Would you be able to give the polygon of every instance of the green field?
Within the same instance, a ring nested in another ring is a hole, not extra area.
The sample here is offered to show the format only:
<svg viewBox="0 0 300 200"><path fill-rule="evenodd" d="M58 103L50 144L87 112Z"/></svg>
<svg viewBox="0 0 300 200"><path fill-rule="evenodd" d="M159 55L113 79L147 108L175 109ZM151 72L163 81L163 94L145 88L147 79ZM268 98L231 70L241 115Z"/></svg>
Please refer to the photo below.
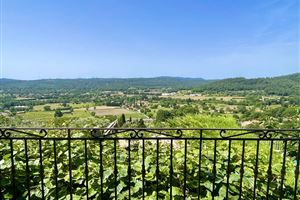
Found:
<svg viewBox="0 0 300 200"><path fill-rule="evenodd" d="M36 111L44 111L44 107L46 106L50 106L51 110L54 110L58 108L63 107L61 103L53 103L49 104L39 105L33 107L33 110ZM66 105L70 106L74 109L78 109L83 108L90 107L94 104L90 103L81 103L77 104L73 103L69 103Z"/></svg>
<svg viewBox="0 0 300 200"><path fill-rule="evenodd" d="M55 117L54 116L54 111L44 111L44 106L48 105L53 110L58 109L56 108L62 107L61 104L48 104L44 105L34 106L34 111L30 111L28 112L17 114L24 120L40 123L45 123L45 124L49 122L54 121ZM64 119L77 118L81 118L92 117L91 113L95 111L94 110L90 108L87 112L86 107L87 107L93 104L89 103L91 104L84 103L80 103L82 104L67 104L74 108L74 111L71 113L66 113L60 118ZM99 116L119 116L123 114L125 114L126 118L130 118L134 119L141 118L147 118L147 116L142 113L137 112L123 109L111 109L110 107L106 107L109 108L105 110L105 114L103 115L99 114ZM114 110L114 112L109 113L108 110ZM95 110L96 112L100 110Z"/></svg>
<svg viewBox="0 0 300 200"><path fill-rule="evenodd" d="M28 112L20 114L18 115L20 116L25 120L33 121L38 122L46 122L54 120L54 111L34 111L32 112ZM66 118L65 119L73 117L78 117L78 118L82 117L82 118L91 116L90 112L76 109L72 114L64 114L62 118Z"/></svg>

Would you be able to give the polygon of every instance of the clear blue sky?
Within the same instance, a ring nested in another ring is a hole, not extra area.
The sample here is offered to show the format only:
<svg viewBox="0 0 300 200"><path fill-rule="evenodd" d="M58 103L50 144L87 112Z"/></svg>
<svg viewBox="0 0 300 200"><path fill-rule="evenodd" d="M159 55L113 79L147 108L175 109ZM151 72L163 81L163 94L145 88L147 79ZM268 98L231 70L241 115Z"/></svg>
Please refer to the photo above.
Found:
<svg viewBox="0 0 300 200"><path fill-rule="evenodd" d="M243 76L248 77L260 77L280 75L299 72L299 0L159 0L22 0L1 0L2 4L2 51L3 77L19 79L113 77L143 77L166 76L201 77L209 79Z"/></svg>

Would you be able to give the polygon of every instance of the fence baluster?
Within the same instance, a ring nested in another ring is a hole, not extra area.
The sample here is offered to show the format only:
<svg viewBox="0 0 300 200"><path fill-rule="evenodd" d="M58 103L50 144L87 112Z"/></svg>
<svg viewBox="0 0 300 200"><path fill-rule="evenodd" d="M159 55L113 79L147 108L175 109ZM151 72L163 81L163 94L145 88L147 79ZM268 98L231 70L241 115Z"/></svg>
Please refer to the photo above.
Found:
<svg viewBox="0 0 300 200"><path fill-rule="evenodd" d="M4 199L3 198L2 191L2 185L0 181L0 200ZM2 179L3 174L2 176L1 167L0 169L0 176ZM2 151L0 156L2 157Z"/></svg>
<svg viewBox="0 0 300 200"><path fill-rule="evenodd" d="M186 180L187 182L186 178L187 180L187 139L185 139L184 142L184 199L186 199L186 195L187 185Z"/></svg>
<svg viewBox="0 0 300 200"><path fill-rule="evenodd" d="M117 153L116 144L116 140L114 140L114 186L115 200L117 200L117 172L118 174L117 165Z"/></svg>
<svg viewBox="0 0 300 200"><path fill-rule="evenodd" d="M88 175L89 174L88 167L88 161L87 152L88 154L87 149L87 141L85 138L84 142L84 146L85 152L84 150L85 156L85 171L86 187L86 197L88 200L89 196L89 189L88 180L89 182Z"/></svg>
<svg viewBox="0 0 300 200"><path fill-rule="evenodd" d="M280 190L280 200L283 198L283 194L284 194L283 190L283 186L285 177L286 169L285 165L286 161L286 156L287 144L287 140L284 140L283 158L281 173L281 177Z"/></svg>
<svg viewBox="0 0 300 200"><path fill-rule="evenodd" d="M299 190L298 189L298 185L299 173L300 157L300 139L298 142L298 150L296 159L295 174L295 179L294 194L294 200L298 199L297 198L297 195Z"/></svg>
<svg viewBox="0 0 300 200"><path fill-rule="evenodd" d="M128 196L129 200L131 199L131 153L130 155L131 151L130 153L131 149L131 142L129 138L128 141Z"/></svg>
<svg viewBox="0 0 300 200"><path fill-rule="evenodd" d="M101 194L101 199L105 198L103 196L103 159L102 161L103 157L103 146L102 142L104 141L100 140L99 147L100 145L100 153L99 158L100 156L99 160L100 158L100 182L101 188L101 192L100 196Z"/></svg>
<svg viewBox="0 0 300 200"><path fill-rule="evenodd" d="M57 158L56 145L56 140L53 140L53 144L54 156L54 171L55 187L55 199L58 199L58 192L59 194L58 189L59 189L58 184L58 178L57 180L58 176L57 162Z"/></svg>
<svg viewBox="0 0 300 200"><path fill-rule="evenodd" d="M213 166L213 177L212 192L212 199L214 199L215 195L215 189L216 173L216 161L217 145L217 140L214 140L214 151Z"/></svg>
<svg viewBox="0 0 300 200"><path fill-rule="evenodd" d="M258 168L259 151L259 147L260 143L259 140L257 140L256 153L256 159L254 173L254 184L253 199L255 200L256 198L256 186L257 182Z"/></svg>
<svg viewBox="0 0 300 200"><path fill-rule="evenodd" d="M270 185L272 177L272 164L273 148L273 140L271 140L270 150L269 163L267 174L268 174L267 189L267 191L266 198L269 199L269 193Z"/></svg>
<svg viewBox="0 0 300 200"><path fill-rule="evenodd" d="M229 184L230 172L231 174L230 169L230 165L231 149L231 140L229 140L228 149L228 158L227 169L227 173L226 171L227 175L227 179L226 190L226 199L228 199L229 188Z"/></svg>
<svg viewBox="0 0 300 200"><path fill-rule="evenodd" d="M30 174L29 165L28 161L29 163L28 156L28 150L27 139L24 139L25 155L26 171L26 177L27 191L27 195L29 200L31 198L30 191L30 176L29 178Z"/></svg>
<svg viewBox="0 0 300 200"><path fill-rule="evenodd" d="M142 199L146 198L145 197L145 141L146 140L142 139Z"/></svg>
<svg viewBox="0 0 300 200"><path fill-rule="evenodd" d="M159 198L159 139L157 139L156 142L156 199L158 200Z"/></svg>
<svg viewBox="0 0 300 200"><path fill-rule="evenodd" d="M201 186L200 187L201 170L202 154L202 136L203 132L201 128L200 133L199 148L199 155L198 174L199 172L198 177L198 200L200 200L201 196L200 194L201 194L200 188Z"/></svg>
<svg viewBox="0 0 300 200"><path fill-rule="evenodd" d="M243 140L242 147L242 157L241 161L240 174L240 180L239 195L239 199L242 199L242 187L243 183L244 167L244 159L245 153L244 155L245 151L245 140Z"/></svg>
<svg viewBox="0 0 300 200"><path fill-rule="evenodd" d="M69 182L70 198L71 200L73 199L72 196L73 198L72 193L73 189L72 178L72 164L71 149L71 131L72 130L68 129L68 150L69 170L69 178L70 184Z"/></svg>
<svg viewBox="0 0 300 200"><path fill-rule="evenodd" d="M40 171L41 187L42 199L45 199L44 188L44 169L43 165L42 150L42 142L40 138L39 141L39 157L40 167Z"/></svg>
<svg viewBox="0 0 300 200"><path fill-rule="evenodd" d="M10 139L10 147L11 153L10 151L11 157L11 178L13 190L13 197L14 199L17 198L16 195L16 191L15 176L15 170L14 159L14 155L13 151L14 151L13 145L13 141L14 140Z"/></svg>
<svg viewBox="0 0 300 200"><path fill-rule="evenodd" d="M170 186L170 200L172 200L172 187L173 171L173 141L171 138L170 147L170 170L169 168L170 177L169 182L170 180L169 186L170 184L169 188Z"/></svg>

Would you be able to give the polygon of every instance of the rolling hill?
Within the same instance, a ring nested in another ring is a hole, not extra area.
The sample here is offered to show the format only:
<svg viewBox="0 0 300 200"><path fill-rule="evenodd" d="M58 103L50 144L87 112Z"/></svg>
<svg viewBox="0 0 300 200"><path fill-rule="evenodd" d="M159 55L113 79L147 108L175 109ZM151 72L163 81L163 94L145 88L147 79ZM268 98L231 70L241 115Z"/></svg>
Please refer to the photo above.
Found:
<svg viewBox="0 0 300 200"><path fill-rule="evenodd" d="M216 93L217 92L233 92L246 91L260 92L265 94L274 95L300 95L300 73L296 73L294 74L288 75L269 78L256 78L252 79L240 78L235 78L225 79L217 81L198 87L195 91L200 92Z"/></svg>

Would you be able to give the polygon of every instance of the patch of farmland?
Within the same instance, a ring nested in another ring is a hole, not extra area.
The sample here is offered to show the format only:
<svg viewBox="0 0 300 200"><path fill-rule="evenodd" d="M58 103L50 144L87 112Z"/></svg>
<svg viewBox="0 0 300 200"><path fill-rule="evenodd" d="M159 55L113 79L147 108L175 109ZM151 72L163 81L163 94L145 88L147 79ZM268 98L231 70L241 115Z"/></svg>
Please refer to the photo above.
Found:
<svg viewBox="0 0 300 200"><path fill-rule="evenodd" d="M61 104L57 103L48 103L50 104L38 105L34 106L33 109L35 111L43 111L45 106L50 106L50 109L53 110L58 109L56 108L62 107Z"/></svg>
<svg viewBox="0 0 300 200"><path fill-rule="evenodd" d="M138 113L127 109L125 109L120 107L108 106L96 106L95 108L93 107L89 108L89 111L97 113L95 114L101 116L110 115L114 115L129 114Z"/></svg>

